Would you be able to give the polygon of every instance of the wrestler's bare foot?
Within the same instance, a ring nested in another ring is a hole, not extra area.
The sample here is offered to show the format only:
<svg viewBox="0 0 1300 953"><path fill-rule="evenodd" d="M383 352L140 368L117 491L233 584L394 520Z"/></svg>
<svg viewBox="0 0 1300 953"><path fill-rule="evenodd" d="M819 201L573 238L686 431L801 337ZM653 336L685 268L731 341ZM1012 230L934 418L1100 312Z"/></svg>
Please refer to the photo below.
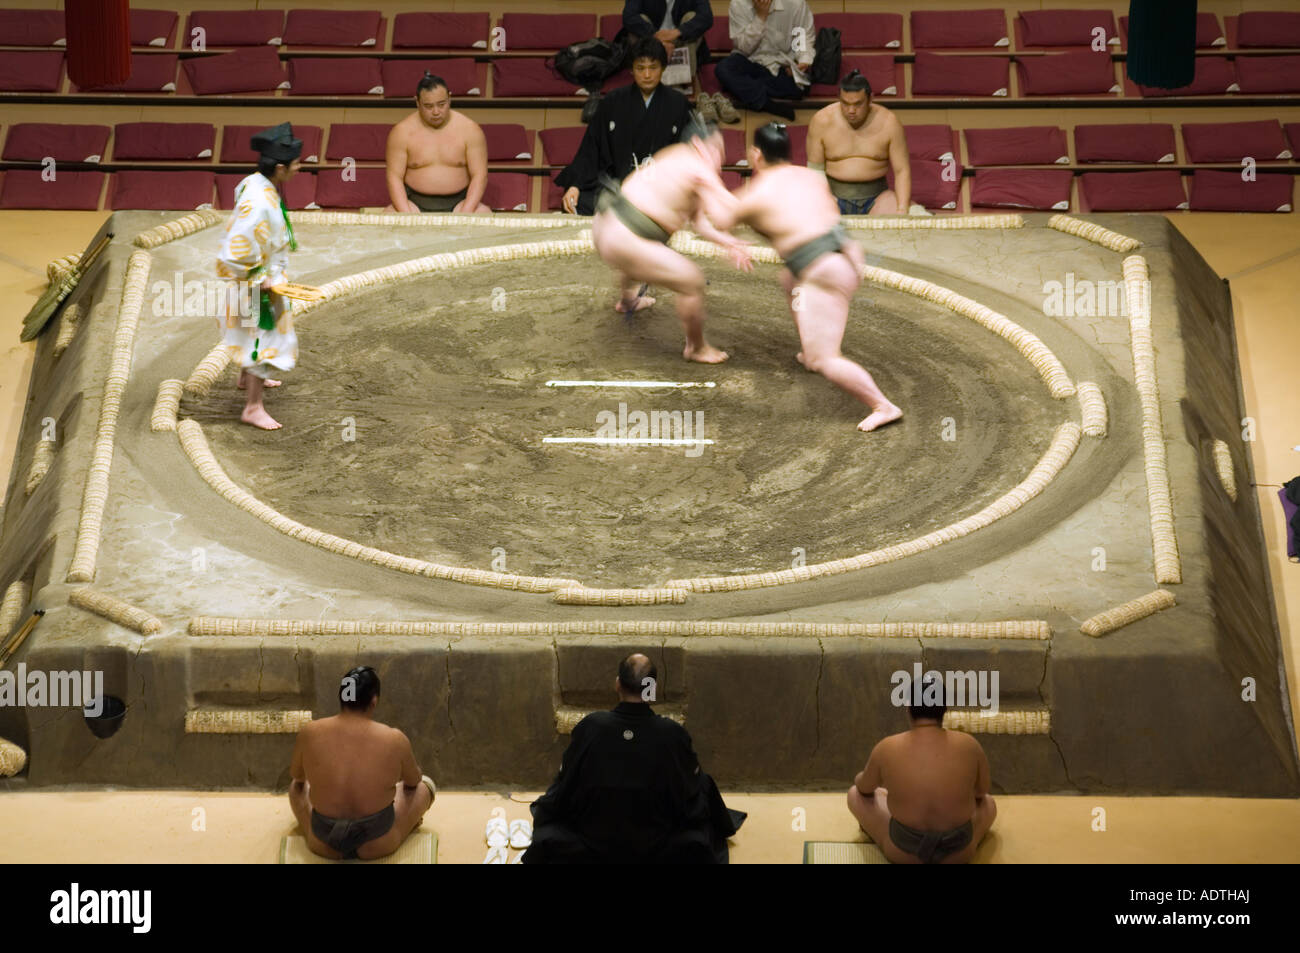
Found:
<svg viewBox="0 0 1300 953"><path fill-rule="evenodd" d="M614 310L619 313L634 313L647 309L655 304L656 299L651 296L641 296L633 300L635 306L629 305L629 302L620 301L615 304Z"/></svg>
<svg viewBox="0 0 1300 953"><path fill-rule="evenodd" d="M806 364L804 358L803 352L801 351L796 354L796 359L798 363L806 369L809 369Z"/></svg>
<svg viewBox="0 0 1300 953"><path fill-rule="evenodd" d="M239 389L246 389L247 385L247 372L241 372L237 385ZM268 378L263 381L264 387L276 387L281 386L282 382L278 380Z"/></svg>
<svg viewBox="0 0 1300 953"><path fill-rule="evenodd" d="M262 406L246 407L241 414L241 421L266 430L280 429L282 425L269 415Z"/></svg>
<svg viewBox="0 0 1300 953"><path fill-rule="evenodd" d="M729 356L726 352L706 344L699 348L692 348L689 344L683 351L684 358L691 361L709 364L715 364L725 362Z"/></svg>
<svg viewBox="0 0 1300 953"><path fill-rule="evenodd" d="M879 408L859 423L858 429L865 432L870 432L889 423L899 420L903 414L902 410L891 403Z"/></svg>

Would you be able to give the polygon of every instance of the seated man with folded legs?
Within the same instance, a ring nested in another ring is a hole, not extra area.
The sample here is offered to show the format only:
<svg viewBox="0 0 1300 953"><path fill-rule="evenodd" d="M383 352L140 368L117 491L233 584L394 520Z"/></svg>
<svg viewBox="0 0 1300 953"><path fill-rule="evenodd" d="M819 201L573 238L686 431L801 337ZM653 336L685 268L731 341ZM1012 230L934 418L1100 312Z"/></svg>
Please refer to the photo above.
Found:
<svg viewBox="0 0 1300 953"><path fill-rule="evenodd" d="M437 794L433 780L421 774L406 734L373 720L380 693L379 677L369 665L350 670L340 684L341 714L312 721L299 732L292 758L290 804L312 852L331 859L375 859L393 853L418 825Z"/></svg>
<svg viewBox="0 0 1300 953"><path fill-rule="evenodd" d="M491 209L482 201L488 181L487 145L484 131L474 120L452 108L448 88L444 79L427 72L417 85L415 111L394 125L386 142L386 178L390 204L385 210L415 214L427 212L447 212L467 214L490 213Z"/></svg>
<svg viewBox="0 0 1300 953"><path fill-rule="evenodd" d="M747 815L726 808L713 780L702 771L685 727L654 712L649 703L657 699L658 673L650 658L638 653L627 656L619 666L615 687L620 703L611 711L592 712L574 727L559 773L550 788L530 807L534 818L533 842L521 860L526 864L563 863L728 863L728 838L736 833Z"/></svg>
<svg viewBox="0 0 1300 953"><path fill-rule="evenodd" d="M840 352L852 298L861 281L864 258L861 248L849 237L841 225L839 210L822 174L790 164L790 142L785 126L771 123L756 130L749 160L754 171L750 184L739 193L737 203L713 222L725 230L744 222L768 239L787 264L781 276L802 347L796 358L806 369L819 373L869 406L872 412L857 425L861 431L871 431L901 418L903 412L887 399L867 370Z"/></svg>
<svg viewBox="0 0 1300 953"><path fill-rule="evenodd" d="M862 828L893 863L968 863L996 817L996 805L990 792L990 773L987 757L974 735L943 729L944 704L909 705L911 730L887 737L874 747L867 763L848 792L848 806Z"/></svg>
<svg viewBox="0 0 1300 953"><path fill-rule="evenodd" d="M620 185L606 177L592 226L593 243L599 256L618 273L622 291L614 310L627 314L652 306L655 299L644 294L649 283L664 286L676 293L676 309L687 339L683 357L701 363L719 363L727 360L727 353L709 345L703 336L705 276L699 267L667 244L673 233L692 222L699 235L728 249L737 269L753 270L744 243L716 229L710 222L734 205L734 198L721 183L720 172L724 155L724 141L715 124L690 121L683 141L659 151Z"/></svg>
<svg viewBox="0 0 1300 953"><path fill-rule="evenodd" d="M839 102L824 107L815 114L808 126L807 157L809 168L824 172L831 191L835 195L841 213L845 215L875 215L908 213L911 200L911 173L904 129L894 113L885 107L871 101L871 89L866 77L853 69L840 83ZM889 189L887 175L892 170L896 187Z"/></svg>

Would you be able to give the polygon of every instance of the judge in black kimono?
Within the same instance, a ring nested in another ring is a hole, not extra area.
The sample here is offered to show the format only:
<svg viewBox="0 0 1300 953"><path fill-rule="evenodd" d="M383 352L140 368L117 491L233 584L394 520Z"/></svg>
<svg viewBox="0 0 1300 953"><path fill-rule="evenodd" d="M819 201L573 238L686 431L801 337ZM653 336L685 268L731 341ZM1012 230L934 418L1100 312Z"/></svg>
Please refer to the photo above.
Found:
<svg viewBox="0 0 1300 953"><path fill-rule="evenodd" d="M572 163L557 175L555 183L566 190L563 199L564 211L593 216L602 174L620 182L656 152L679 141L692 109L685 95L660 83L668 59L663 44L652 36L638 41L632 51L633 84L614 90L600 101Z"/></svg>
<svg viewBox="0 0 1300 953"><path fill-rule="evenodd" d="M726 808L712 779L701 770L688 733L677 721L655 714L648 703L656 697L657 671L648 657L635 653L621 662L616 686L620 703L611 711L592 712L575 726L560 771L550 788L531 807L534 823L532 844L522 858L524 864L553 863L727 863L727 838L736 832L747 815Z"/></svg>

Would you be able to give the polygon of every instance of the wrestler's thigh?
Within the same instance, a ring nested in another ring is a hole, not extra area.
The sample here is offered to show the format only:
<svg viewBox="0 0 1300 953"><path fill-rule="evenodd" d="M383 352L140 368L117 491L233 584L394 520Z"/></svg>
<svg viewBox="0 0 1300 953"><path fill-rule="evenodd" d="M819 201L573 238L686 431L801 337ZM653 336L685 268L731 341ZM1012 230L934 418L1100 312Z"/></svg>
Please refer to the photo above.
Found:
<svg viewBox="0 0 1300 953"><path fill-rule="evenodd" d="M871 216L882 215L899 214L899 208L897 196L895 192L891 190L887 190L878 195L868 214Z"/></svg>

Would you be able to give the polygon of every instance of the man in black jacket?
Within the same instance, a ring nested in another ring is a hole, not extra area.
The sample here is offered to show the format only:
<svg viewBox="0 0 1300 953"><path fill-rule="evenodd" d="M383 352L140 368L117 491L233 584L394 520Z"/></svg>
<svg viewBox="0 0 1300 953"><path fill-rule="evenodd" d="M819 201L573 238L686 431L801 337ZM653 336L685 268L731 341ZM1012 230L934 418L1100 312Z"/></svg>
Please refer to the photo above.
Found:
<svg viewBox="0 0 1300 953"><path fill-rule="evenodd" d="M620 182L653 154L679 140L689 118L691 107L685 95L660 83L667 57L663 43L651 36L638 41L632 51L633 83L614 91L600 101L572 163L557 175L555 183L566 190L563 199L564 211L593 216L602 174Z"/></svg>
<svg viewBox="0 0 1300 953"><path fill-rule="evenodd" d="M620 703L611 711L593 712L575 726L558 775L546 793L531 805L534 827L532 845L523 856L522 863L727 863L727 838L735 833L747 815L726 808L712 779L701 771L688 732L673 720L655 714L648 702L656 699L657 669L647 656L633 653L620 664L616 687Z"/></svg>
<svg viewBox="0 0 1300 953"><path fill-rule="evenodd" d="M669 57L675 47L688 46L698 40L699 45L696 51L696 63L707 63L710 55L703 35L713 26L713 14L708 0L662 0L625 0L622 17L624 28L639 37L654 37L662 42Z"/></svg>

